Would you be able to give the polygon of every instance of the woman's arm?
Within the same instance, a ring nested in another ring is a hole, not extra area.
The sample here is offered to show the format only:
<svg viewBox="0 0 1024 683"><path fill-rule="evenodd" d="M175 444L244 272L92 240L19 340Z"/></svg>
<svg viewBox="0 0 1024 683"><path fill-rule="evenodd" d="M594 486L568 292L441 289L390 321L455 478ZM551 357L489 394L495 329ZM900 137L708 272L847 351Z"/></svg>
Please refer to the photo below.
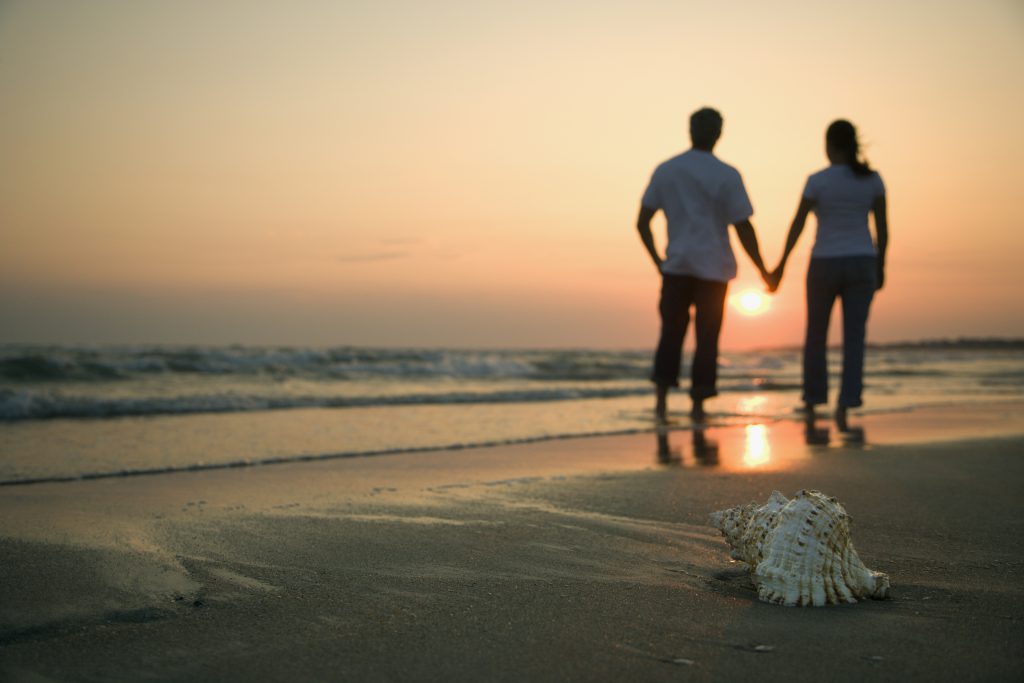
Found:
<svg viewBox="0 0 1024 683"><path fill-rule="evenodd" d="M886 252L888 244L888 229L886 196L882 194L875 201L872 210L875 218L876 238L877 260L877 290L881 290L884 284L885 278L885 266Z"/></svg>
<svg viewBox="0 0 1024 683"><path fill-rule="evenodd" d="M799 204L788 234L785 249L778 265L773 273L776 289L783 276L784 270L789 257L805 227L807 216L814 207L813 200L806 198L802 198Z"/></svg>

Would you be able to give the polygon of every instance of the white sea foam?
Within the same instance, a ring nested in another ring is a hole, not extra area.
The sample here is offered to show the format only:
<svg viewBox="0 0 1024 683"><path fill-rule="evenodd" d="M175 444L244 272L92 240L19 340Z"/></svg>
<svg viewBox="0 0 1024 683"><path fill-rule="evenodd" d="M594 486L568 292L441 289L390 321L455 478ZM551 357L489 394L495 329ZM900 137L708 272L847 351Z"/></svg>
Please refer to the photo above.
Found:
<svg viewBox="0 0 1024 683"><path fill-rule="evenodd" d="M459 447L650 429L649 352L572 350L502 351L214 347L210 348L144 347L101 348L0 346L0 481L121 475ZM967 403L1024 396L1024 356L1015 349L875 349L868 353L865 399L870 410L891 410L935 403ZM790 415L799 398L800 356L797 350L723 354L715 412L774 418ZM830 360L835 375L842 356L833 352Z"/></svg>

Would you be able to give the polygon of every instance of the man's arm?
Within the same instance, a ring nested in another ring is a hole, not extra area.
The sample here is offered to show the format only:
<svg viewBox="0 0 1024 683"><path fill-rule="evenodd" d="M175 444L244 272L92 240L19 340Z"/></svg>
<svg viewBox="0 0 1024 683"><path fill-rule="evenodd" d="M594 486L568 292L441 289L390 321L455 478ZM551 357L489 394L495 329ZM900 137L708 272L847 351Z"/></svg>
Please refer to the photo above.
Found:
<svg viewBox="0 0 1024 683"><path fill-rule="evenodd" d="M873 206L873 211L875 219L877 259L877 290L881 290L884 284L885 278L885 266L886 252L888 244L888 229L886 196L883 194L876 199Z"/></svg>
<svg viewBox="0 0 1024 683"><path fill-rule="evenodd" d="M801 199L799 204L788 234L784 252L777 267L771 274L775 281L775 288L777 288L783 276L788 259L805 227L807 218L810 212L814 207L814 201L805 197Z"/></svg>
<svg viewBox="0 0 1024 683"><path fill-rule="evenodd" d="M650 223L657 210L646 207L641 205L637 221L637 229L644 246L649 254L656 267L660 271L663 260L658 253L655 245Z"/></svg>
<svg viewBox="0 0 1024 683"><path fill-rule="evenodd" d="M768 286L772 289L771 282L761 256L755 230L749 219L744 219L734 224L738 237L744 249L758 270Z"/></svg>

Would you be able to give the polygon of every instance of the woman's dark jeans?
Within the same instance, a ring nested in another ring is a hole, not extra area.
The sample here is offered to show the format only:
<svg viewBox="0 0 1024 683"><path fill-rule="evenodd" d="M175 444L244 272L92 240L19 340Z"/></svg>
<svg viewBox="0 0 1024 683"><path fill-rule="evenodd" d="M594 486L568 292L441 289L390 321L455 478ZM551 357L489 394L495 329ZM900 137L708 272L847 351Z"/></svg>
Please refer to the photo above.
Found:
<svg viewBox="0 0 1024 683"><path fill-rule="evenodd" d="M702 400L716 395L717 365L719 336L723 320L727 283L707 280L685 275L664 274L659 307L662 326L651 379L655 384L666 386L678 386L683 342L690 318L690 307L695 306L696 349L692 365L690 395L693 399Z"/></svg>
<svg viewBox="0 0 1024 683"><path fill-rule="evenodd" d="M863 373L867 319L871 302L877 285L877 262L875 256L852 256L846 257L812 258L806 277L807 325L803 356L803 399L806 404L816 405L828 402L828 378L826 354L827 337L831 312L835 299L841 298L843 313L843 359L841 387L838 402L839 407L856 407L862 405Z"/></svg>

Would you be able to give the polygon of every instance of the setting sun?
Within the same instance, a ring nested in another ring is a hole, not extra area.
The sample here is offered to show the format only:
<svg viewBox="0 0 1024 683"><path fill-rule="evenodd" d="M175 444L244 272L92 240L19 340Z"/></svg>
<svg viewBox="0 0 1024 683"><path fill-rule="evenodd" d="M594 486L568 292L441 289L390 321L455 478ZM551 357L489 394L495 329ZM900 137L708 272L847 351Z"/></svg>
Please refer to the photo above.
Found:
<svg viewBox="0 0 1024 683"><path fill-rule="evenodd" d="M744 315L753 316L759 315L767 311L770 307L770 299L763 293L754 289L746 289L732 296L730 300L734 308Z"/></svg>

